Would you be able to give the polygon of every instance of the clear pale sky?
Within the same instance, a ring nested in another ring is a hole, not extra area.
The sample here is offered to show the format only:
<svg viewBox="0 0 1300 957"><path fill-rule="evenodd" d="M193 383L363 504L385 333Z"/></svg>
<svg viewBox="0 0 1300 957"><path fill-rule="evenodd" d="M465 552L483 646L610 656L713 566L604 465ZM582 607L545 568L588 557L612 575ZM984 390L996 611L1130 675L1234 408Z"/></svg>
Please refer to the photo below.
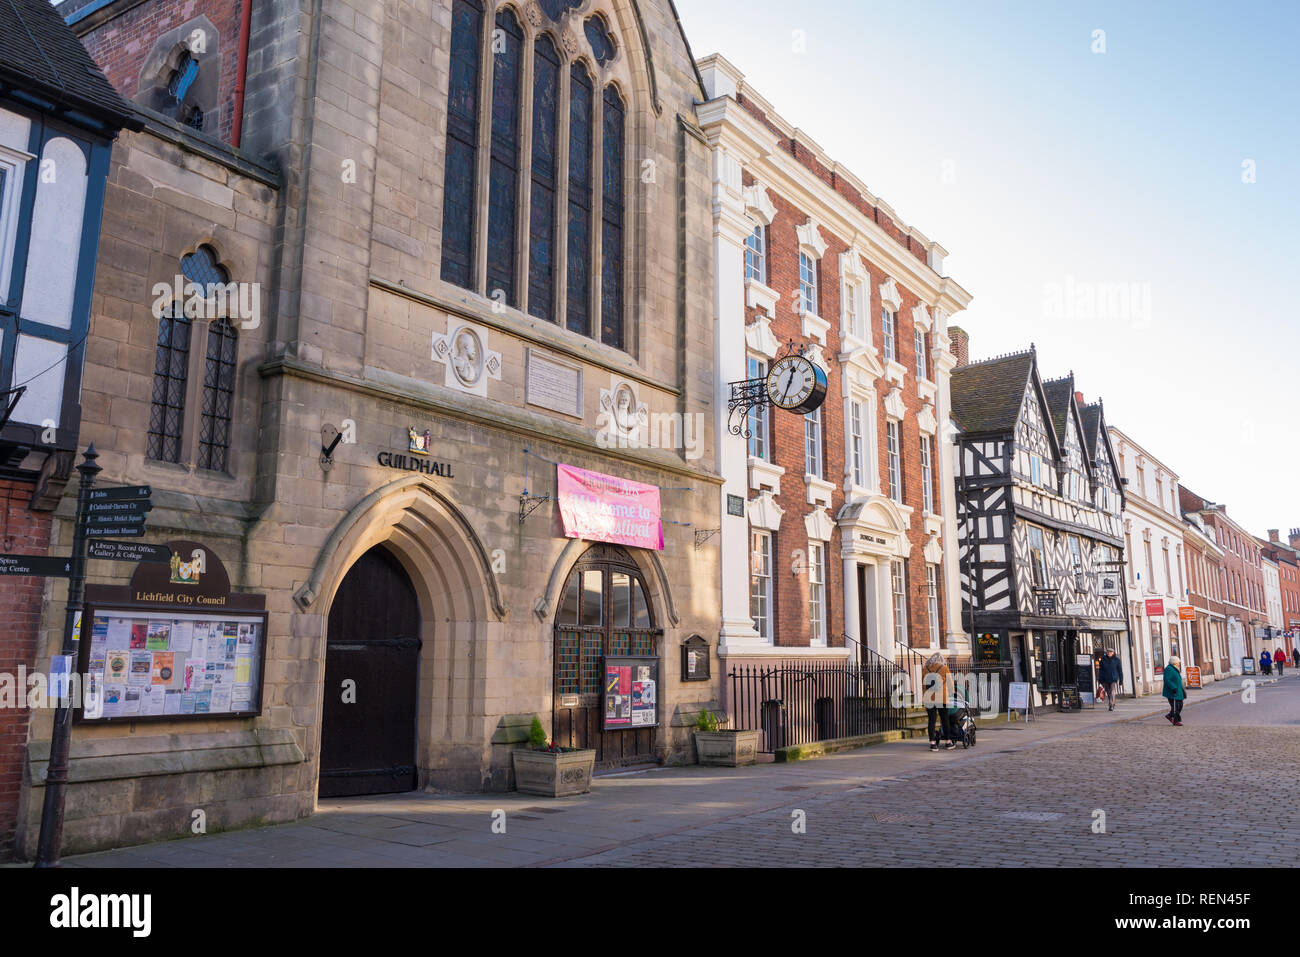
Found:
<svg viewBox="0 0 1300 957"><path fill-rule="evenodd" d="M1296 300L1300 238L1300 68L1293 44L1300 31L1300 3L1077 3L820 0L676 0L694 54L725 54L792 125L802 129L914 226L949 250L946 271L974 295L972 306L953 320L970 333L972 360L1036 345L1046 379L1073 372L1088 402L1103 397L1107 416L1201 495L1227 505L1229 514L1262 538L1271 527L1300 527L1300 374ZM1095 30L1104 30L1105 53L1093 53Z"/></svg>

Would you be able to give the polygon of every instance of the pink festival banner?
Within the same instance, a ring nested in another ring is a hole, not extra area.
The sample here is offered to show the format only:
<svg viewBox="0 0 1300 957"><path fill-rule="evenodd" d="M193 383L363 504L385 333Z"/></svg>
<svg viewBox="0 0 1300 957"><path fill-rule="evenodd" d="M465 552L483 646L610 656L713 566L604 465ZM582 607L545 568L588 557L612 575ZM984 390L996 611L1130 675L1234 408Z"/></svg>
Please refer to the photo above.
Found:
<svg viewBox="0 0 1300 957"><path fill-rule="evenodd" d="M563 527L567 537L606 542L661 551L664 545L660 507L660 488L562 464L557 464L558 496Z"/></svg>

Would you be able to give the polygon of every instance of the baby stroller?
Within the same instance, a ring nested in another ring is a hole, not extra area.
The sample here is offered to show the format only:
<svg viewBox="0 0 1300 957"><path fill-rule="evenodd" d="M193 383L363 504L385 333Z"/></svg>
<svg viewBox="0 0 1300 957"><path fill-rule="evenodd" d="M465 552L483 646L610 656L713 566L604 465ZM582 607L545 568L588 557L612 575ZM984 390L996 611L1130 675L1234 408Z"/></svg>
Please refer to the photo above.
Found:
<svg viewBox="0 0 1300 957"><path fill-rule="evenodd" d="M960 742L964 749L976 746L977 726L973 712L966 697L965 689L963 688L959 697L954 697L949 706L949 718L950 726L953 736L952 740L954 744Z"/></svg>

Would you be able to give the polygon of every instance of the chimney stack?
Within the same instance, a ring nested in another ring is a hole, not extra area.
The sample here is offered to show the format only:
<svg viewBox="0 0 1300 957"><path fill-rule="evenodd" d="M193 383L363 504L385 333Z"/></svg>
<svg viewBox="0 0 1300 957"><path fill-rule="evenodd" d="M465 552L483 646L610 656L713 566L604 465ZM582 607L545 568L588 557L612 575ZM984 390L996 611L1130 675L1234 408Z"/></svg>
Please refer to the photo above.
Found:
<svg viewBox="0 0 1300 957"><path fill-rule="evenodd" d="M958 326L950 326L948 331L953 355L956 361L956 368L964 367L969 364L969 337L965 330Z"/></svg>
<svg viewBox="0 0 1300 957"><path fill-rule="evenodd" d="M1081 408L1086 404L1084 398L1084 394L1080 391L1075 391L1075 400L1077 405Z"/></svg>
<svg viewBox="0 0 1300 957"><path fill-rule="evenodd" d="M1273 543L1280 543L1279 532L1277 528L1268 530L1269 541Z"/></svg>

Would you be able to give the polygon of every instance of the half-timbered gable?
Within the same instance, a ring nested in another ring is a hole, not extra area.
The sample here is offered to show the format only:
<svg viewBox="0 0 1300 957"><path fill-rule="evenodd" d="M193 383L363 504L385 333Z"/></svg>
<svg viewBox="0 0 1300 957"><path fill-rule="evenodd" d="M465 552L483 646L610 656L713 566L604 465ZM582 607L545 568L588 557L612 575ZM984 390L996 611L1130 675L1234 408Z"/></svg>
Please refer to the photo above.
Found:
<svg viewBox="0 0 1300 957"><path fill-rule="evenodd" d="M1112 648L1125 628L1121 599L1100 594L1101 572L1112 568L1120 552L1118 515L1123 499L1112 453L1099 435L1100 408L1091 406L1085 418L1071 376L1043 383L1039 376L1035 352L1031 351L961 367L952 376L953 420L960 431L957 484L958 541L964 611L974 630L993 635L1016 661L1008 670L1037 679L1040 692L1056 692L1073 684L1077 676L1077 653L1092 650L1094 641Z"/></svg>

